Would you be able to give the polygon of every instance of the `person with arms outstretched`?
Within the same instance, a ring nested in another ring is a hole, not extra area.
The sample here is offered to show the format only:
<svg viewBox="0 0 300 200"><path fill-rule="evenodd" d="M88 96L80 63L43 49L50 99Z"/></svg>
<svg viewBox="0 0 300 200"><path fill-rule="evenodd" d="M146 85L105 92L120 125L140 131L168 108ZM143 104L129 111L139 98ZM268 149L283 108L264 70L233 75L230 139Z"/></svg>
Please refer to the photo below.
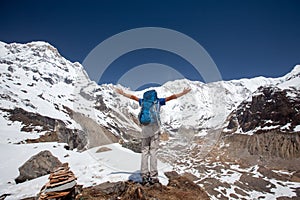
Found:
<svg viewBox="0 0 300 200"><path fill-rule="evenodd" d="M115 91L119 94L124 96L130 99L137 101L141 107L141 111L139 115L139 120L141 124L142 128L142 146L141 153L142 151L141 162L141 171L142 183L143 185L147 184L151 184L159 183L157 165L157 153L159 146L160 124L160 119L159 115L160 107L164 105L169 101L180 97L190 92L191 90L190 88L186 88L181 92L177 94L173 94L167 97L163 98L158 98L156 90L148 90L143 94L143 98L139 98L134 95L126 93L121 89L115 87ZM148 163L150 157L150 169Z"/></svg>

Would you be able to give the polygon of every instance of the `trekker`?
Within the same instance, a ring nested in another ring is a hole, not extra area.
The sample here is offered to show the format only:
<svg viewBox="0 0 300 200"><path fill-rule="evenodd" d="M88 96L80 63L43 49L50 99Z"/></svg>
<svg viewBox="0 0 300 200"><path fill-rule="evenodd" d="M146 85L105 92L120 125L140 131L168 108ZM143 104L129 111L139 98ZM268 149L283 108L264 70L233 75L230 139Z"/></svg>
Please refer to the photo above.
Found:
<svg viewBox="0 0 300 200"><path fill-rule="evenodd" d="M160 119L158 114L160 109L160 106L164 105L169 101L180 97L186 94L192 90L190 88L186 88L181 92L177 94L174 94L165 98L157 98L157 94L155 90L149 90L144 93L143 98L139 98L134 95L125 93L122 89L116 88L115 89L116 92L130 99L137 101L141 107L141 112L139 115L139 119L142 126L142 146L141 153L142 151L141 162L141 171L142 183L143 185L147 184L151 184L159 183L157 165L157 153L159 146L160 124ZM148 120L146 114L151 112L156 113L155 117L151 116ZM148 162L150 156L150 168L149 170ZM147 112L147 105L150 107Z"/></svg>

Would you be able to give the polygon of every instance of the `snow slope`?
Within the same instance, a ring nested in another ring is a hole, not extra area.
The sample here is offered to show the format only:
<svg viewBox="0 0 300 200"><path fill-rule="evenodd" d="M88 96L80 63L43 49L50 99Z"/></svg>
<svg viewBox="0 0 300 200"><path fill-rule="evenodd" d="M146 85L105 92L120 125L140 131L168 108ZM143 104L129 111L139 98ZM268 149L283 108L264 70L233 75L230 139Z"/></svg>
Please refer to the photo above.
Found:
<svg viewBox="0 0 300 200"><path fill-rule="evenodd" d="M14 180L18 175L18 167L32 156L44 150L48 150L62 162L68 162L71 170L73 171L77 178L77 183L85 186L86 187L109 181L122 181L129 180L140 181L139 171L140 163L140 155L122 147L118 144L113 144L104 146L112 149L109 151L98 153L95 152L100 148L93 148L81 153L74 151L68 151L64 148L64 144L52 143L41 143L37 144L24 144L20 145L4 144L0 144L0 159L6 161L1 163L0 168L1 173L0 180L0 196L4 194L11 194L5 199L18 199L35 196L46 182L49 176L47 175L33 180L18 184L14 184ZM168 180L163 173L165 171L170 171L171 167L160 162L158 163L159 173L159 179L163 184L167 184Z"/></svg>

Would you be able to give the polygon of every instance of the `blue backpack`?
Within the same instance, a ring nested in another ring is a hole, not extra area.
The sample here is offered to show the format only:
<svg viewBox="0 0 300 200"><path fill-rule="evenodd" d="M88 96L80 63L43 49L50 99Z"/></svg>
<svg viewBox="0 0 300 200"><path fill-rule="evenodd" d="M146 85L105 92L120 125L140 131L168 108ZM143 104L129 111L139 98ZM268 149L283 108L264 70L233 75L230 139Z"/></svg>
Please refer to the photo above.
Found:
<svg viewBox="0 0 300 200"><path fill-rule="evenodd" d="M149 90L143 94L143 99L141 103L141 110L138 117L140 122L142 125L146 125L159 122L159 101L157 97L157 92L154 90Z"/></svg>

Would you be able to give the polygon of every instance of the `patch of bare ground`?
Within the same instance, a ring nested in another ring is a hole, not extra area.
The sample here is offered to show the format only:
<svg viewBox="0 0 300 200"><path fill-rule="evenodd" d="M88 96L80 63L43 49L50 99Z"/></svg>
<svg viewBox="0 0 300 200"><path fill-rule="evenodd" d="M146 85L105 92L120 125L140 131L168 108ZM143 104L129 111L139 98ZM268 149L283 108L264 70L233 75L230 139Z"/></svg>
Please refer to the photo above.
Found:
<svg viewBox="0 0 300 200"><path fill-rule="evenodd" d="M106 200L108 199L115 200L119 199L126 200L184 200L188 199L190 200L209 200L209 197L205 191L191 180L184 176L179 175L174 171L172 172L167 172L166 175L169 179L169 184L166 186L160 184L156 184L149 186L142 186L141 184L132 182L131 181L111 183L109 182L103 183L99 185L82 189L82 192L78 195L77 195L76 199L89 199Z"/></svg>

